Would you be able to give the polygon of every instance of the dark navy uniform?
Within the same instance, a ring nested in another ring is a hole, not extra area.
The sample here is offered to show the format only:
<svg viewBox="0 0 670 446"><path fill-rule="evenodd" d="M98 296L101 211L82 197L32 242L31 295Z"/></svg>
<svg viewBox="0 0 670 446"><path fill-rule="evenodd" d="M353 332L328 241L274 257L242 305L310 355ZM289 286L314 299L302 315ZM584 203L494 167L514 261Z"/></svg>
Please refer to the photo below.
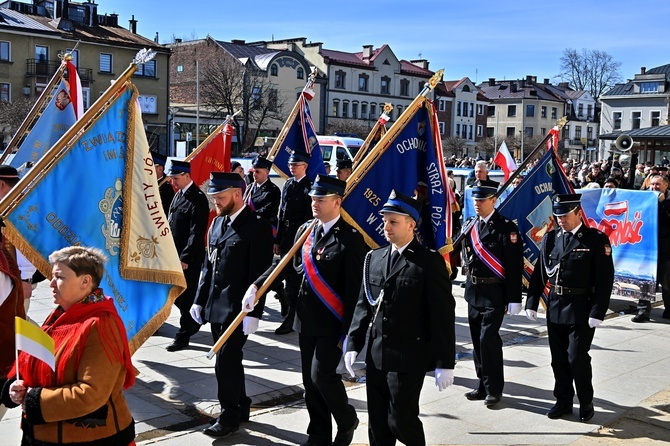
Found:
<svg viewBox="0 0 670 446"><path fill-rule="evenodd" d="M473 223L479 225L480 241L500 262L504 268L504 280L494 273L492 269L479 258L474 250L470 235L465 236L463 243L463 252L464 262L468 271L465 287L465 298L468 303L468 319L474 352L473 357L479 384L476 392L481 396L491 395L498 397L502 395L504 384L502 342L499 333L508 303L521 303L522 297L523 244L516 224L494 210L487 223L483 224L479 217L471 217L463 227L468 227L471 220L478 219Z"/></svg>
<svg viewBox="0 0 670 446"><path fill-rule="evenodd" d="M173 187L168 180L161 184L160 183L167 177L163 176L162 178L158 179L159 187L159 192L164 210L166 216L169 215L169 209L173 199L174 199L175 192Z"/></svg>
<svg viewBox="0 0 670 446"><path fill-rule="evenodd" d="M249 185L245 191L244 202L253 209L254 213L265 218L276 228L278 223L278 214L281 197L281 191L269 178L261 185L257 185L254 181Z"/></svg>
<svg viewBox="0 0 670 446"><path fill-rule="evenodd" d="M588 325L589 317L603 321L607 311L613 284L614 269L609 239L605 234L593 228L589 228L582 224L564 249L563 244L565 237L563 230L554 230L546 234L542 240L540 256L537 262L529 285L526 309L537 311L542 293L548 280L551 286L547 308L547 327L555 382L554 393L559 407L571 409L574 395L573 380L581 407L592 403L593 394L591 360L588 352L596 330Z"/></svg>

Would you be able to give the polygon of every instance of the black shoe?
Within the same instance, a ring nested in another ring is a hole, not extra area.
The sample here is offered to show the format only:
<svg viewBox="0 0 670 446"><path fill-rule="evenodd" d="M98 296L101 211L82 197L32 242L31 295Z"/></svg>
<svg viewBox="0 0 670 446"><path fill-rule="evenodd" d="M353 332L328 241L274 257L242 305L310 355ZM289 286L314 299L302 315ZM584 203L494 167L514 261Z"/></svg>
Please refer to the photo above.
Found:
<svg viewBox="0 0 670 446"><path fill-rule="evenodd" d="M293 325L293 319L287 317L282 323L275 331L276 336L277 335L282 335L290 333L294 331L292 327Z"/></svg>
<svg viewBox="0 0 670 446"><path fill-rule="evenodd" d="M355 429L356 429L359 424L359 420L356 416L354 423L348 430L343 432L338 429L336 436L331 446L346 446L350 445L353 439Z"/></svg>
<svg viewBox="0 0 670 446"><path fill-rule="evenodd" d="M484 403L486 407L492 407L499 403L501 399L501 395L487 395L484 400Z"/></svg>
<svg viewBox="0 0 670 446"><path fill-rule="evenodd" d="M223 437L229 434L238 430L240 425L224 425L217 422L215 424L201 431L206 435L213 437Z"/></svg>
<svg viewBox="0 0 670 446"><path fill-rule="evenodd" d="M174 339L172 343L167 346L166 349L167 351L172 352L183 350L189 347L189 342L187 341L182 341Z"/></svg>
<svg viewBox="0 0 670 446"><path fill-rule="evenodd" d="M582 422L587 422L592 419L595 413L594 407L592 403L582 406L580 406L580 412L579 410L580 420Z"/></svg>
<svg viewBox="0 0 670 446"><path fill-rule="evenodd" d="M552 419L556 419L560 418L565 415L569 415L573 413L573 409L571 405L563 405L555 404L546 414L548 418Z"/></svg>
<svg viewBox="0 0 670 446"><path fill-rule="evenodd" d="M662 318L666 319L670 319L670 309L665 309L662 314Z"/></svg>
<svg viewBox="0 0 670 446"><path fill-rule="evenodd" d="M639 313L632 318L632 321L637 323L641 323L650 321L649 315L644 311L640 311Z"/></svg>
<svg viewBox="0 0 670 446"><path fill-rule="evenodd" d="M481 392L477 390L474 390L469 392L465 393L465 397L469 400L474 401L479 400L483 400L487 397L486 396L485 392Z"/></svg>

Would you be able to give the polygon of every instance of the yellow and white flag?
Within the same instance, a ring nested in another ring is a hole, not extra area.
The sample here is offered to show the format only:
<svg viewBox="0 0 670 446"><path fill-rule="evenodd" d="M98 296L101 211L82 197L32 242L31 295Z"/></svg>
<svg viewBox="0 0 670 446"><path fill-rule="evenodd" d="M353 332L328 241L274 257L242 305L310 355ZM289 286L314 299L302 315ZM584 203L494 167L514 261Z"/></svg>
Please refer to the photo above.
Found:
<svg viewBox="0 0 670 446"><path fill-rule="evenodd" d="M50 366L51 369L55 371L54 340L37 326L19 317L15 317L15 329L16 349L21 350L41 360Z"/></svg>

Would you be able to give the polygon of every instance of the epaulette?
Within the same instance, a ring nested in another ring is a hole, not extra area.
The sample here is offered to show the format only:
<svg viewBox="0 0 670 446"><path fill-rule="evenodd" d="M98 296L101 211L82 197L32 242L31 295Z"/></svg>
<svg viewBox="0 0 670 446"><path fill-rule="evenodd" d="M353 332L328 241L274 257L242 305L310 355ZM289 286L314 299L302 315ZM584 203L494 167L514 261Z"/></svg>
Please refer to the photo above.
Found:
<svg viewBox="0 0 670 446"><path fill-rule="evenodd" d="M476 216L472 216L470 217L464 222L463 226L465 226L469 223L476 218Z"/></svg>

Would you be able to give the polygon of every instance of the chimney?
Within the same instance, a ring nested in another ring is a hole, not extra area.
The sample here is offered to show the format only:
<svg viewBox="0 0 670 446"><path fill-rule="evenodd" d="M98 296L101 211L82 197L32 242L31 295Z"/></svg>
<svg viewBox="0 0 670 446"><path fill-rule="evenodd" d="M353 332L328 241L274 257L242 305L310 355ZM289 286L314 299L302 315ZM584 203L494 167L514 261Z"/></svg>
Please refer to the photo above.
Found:
<svg viewBox="0 0 670 446"><path fill-rule="evenodd" d="M129 21L129 30L134 34L138 33L137 32L137 20L135 19L133 14L132 17Z"/></svg>
<svg viewBox="0 0 670 446"><path fill-rule="evenodd" d="M495 78L489 78L488 82L489 86L493 87L494 85L495 87Z"/></svg>
<svg viewBox="0 0 670 446"><path fill-rule="evenodd" d="M641 75L644 75L646 72L646 67L642 66L644 67L641 67Z"/></svg>
<svg viewBox="0 0 670 446"><path fill-rule="evenodd" d="M182 43L182 38L175 38L174 41L174 43L178 43L176 44Z"/></svg>
<svg viewBox="0 0 670 446"><path fill-rule="evenodd" d="M159 32L156 32L154 40L155 43L159 43Z"/></svg>
<svg viewBox="0 0 670 446"><path fill-rule="evenodd" d="M232 44L241 45L245 45L245 40L241 39L232 39L231 42Z"/></svg>
<svg viewBox="0 0 670 446"><path fill-rule="evenodd" d="M544 85L550 85L550 79L548 78L544 78Z"/></svg>
<svg viewBox="0 0 670 446"><path fill-rule="evenodd" d="M363 60L368 60L371 58L372 54L373 45L363 45Z"/></svg>
<svg viewBox="0 0 670 446"><path fill-rule="evenodd" d="M519 82L519 87L523 89L524 88L526 87L526 80L524 79L520 79Z"/></svg>
<svg viewBox="0 0 670 446"><path fill-rule="evenodd" d="M417 60L412 60L409 62L416 66L423 69L428 70L429 65L429 61L425 59L421 59Z"/></svg>
<svg viewBox="0 0 670 446"><path fill-rule="evenodd" d="M510 92L515 93L517 92L517 83L515 82L511 82L510 85Z"/></svg>
<svg viewBox="0 0 670 446"><path fill-rule="evenodd" d="M526 82L529 84L533 82L534 82L534 76L528 75L526 77Z"/></svg>

